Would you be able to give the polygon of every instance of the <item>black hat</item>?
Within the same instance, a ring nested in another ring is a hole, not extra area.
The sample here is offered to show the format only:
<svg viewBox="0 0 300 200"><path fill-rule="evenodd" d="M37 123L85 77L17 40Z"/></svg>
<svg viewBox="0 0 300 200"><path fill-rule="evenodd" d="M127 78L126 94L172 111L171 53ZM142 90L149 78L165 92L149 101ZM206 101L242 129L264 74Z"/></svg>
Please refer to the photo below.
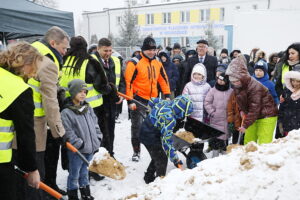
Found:
<svg viewBox="0 0 300 200"><path fill-rule="evenodd" d="M225 48L224 47L221 51L221 54L224 53L228 55L228 50Z"/></svg>
<svg viewBox="0 0 300 200"><path fill-rule="evenodd" d="M179 43L174 43L173 48L174 49L181 49L181 47Z"/></svg>
<svg viewBox="0 0 300 200"><path fill-rule="evenodd" d="M202 43L200 44L207 44L205 45L209 46L207 41L203 39L200 40L196 43L198 44Z"/></svg>
<svg viewBox="0 0 300 200"><path fill-rule="evenodd" d="M151 37L146 37L144 40L143 44L141 49L144 50L156 49L156 44L155 40Z"/></svg>

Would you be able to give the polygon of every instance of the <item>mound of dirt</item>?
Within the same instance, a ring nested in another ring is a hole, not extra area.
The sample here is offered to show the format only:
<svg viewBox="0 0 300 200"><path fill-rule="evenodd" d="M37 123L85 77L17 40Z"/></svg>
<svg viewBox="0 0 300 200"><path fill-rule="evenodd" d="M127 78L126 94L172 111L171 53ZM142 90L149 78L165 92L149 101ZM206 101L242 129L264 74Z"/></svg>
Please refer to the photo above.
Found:
<svg viewBox="0 0 300 200"><path fill-rule="evenodd" d="M126 176L125 167L119 162L109 155L109 154L106 150L104 151L100 151L101 147L98 152L94 155L93 159L89 167L89 170L96 173L109 177L116 180L121 180L125 178Z"/></svg>
<svg viewBox="0 0 300 200"><path fill-rule="evenodd" d="M184 140L189 143L193 143L195 138L193 134L193 133L186 131L178 131L180 132L176 132L175 135L180 138Z"/></svg>

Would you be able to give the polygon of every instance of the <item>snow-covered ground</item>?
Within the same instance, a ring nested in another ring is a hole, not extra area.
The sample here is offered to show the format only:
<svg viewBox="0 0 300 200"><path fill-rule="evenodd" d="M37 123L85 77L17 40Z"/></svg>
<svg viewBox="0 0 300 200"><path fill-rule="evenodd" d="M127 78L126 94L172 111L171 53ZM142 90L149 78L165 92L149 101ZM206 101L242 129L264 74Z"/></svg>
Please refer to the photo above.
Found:
<svg viewBox="0 0 300 200"><path fill-rule="evenodd" d="M116 124L115 153L116 159L122 163L126 167L127 177L123 180L115 180L107 178L99 182L93 180L90 182L92 193L96 200L124 199L131 195L130 199L139 200L152 200L156 199L167 200L199 200L203 199L208 200L233 200L237 199L242 200L252 199L259 200L285 200L300 199L300 131L295 131L285 138L275 143L258 146L253 143L244 148L240 148L234 149L232 153L212 159L208 159L202 162L195 168L191 170L187 169L183 171L177 169L169 162L167 175L164 179L157 178L153 183L146 185L143 179L144 173L150 161L148 153L142 145L141 162L131 162L132 150L130 139L130 128L131 124L127 117L126 109L124 108L121 117L121 124ZM67 172L60 169L58 173L58 183L60 187L66 189ZM185 161L181 154L182 161Z"/></svg>

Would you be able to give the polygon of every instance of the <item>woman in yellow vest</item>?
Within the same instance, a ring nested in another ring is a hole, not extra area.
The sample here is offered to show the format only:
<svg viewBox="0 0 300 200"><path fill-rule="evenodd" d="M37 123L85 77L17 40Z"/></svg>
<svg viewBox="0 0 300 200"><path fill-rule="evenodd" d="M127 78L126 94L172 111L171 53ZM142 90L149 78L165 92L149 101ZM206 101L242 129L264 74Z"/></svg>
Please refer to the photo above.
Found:
<svg viewBox="0 0 300 200"><path fill-rule="evenodd" d="M38 52L38 51L29 44L25 42L19 42L9 46L7 50L0 53L0 136L0 199L11 200L16 199L16 176L14 172L14 167L12 161L12 141L15 134L17 135L18 157L17 164L22 170L27 171L29 175L27 179L28 183L31 187L38 188L39 186L40 176L37 168L35 156L35 142L34 123L33 118L34 114L33 91L24 81L25 81L34 76L37 70L37 63L42 60L42 56Z"/></svg>
<svg viewBox="0 0 300 200"><path fill-rule="evenodd" d="M294 67L296 65L300 63L300 43L298 42L299 43L294 43L289 46L285 52L284 58L280 60L278 64L276 64L275 70L275 74L274 76L276 80L275 88L278 95L279 96L283 95L282 94L284 86L285 88L285 83L283 78L286 72L291 71ZM281 102L283 100L281 96Z"/></svg>

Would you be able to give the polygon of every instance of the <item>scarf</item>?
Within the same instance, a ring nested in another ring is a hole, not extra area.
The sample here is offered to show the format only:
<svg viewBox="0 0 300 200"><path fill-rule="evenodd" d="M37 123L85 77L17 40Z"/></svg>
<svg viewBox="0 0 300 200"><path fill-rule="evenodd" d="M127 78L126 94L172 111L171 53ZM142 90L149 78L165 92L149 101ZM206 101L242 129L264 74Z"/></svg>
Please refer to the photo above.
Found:
<svg viewBox="0 0 300 200"><path fill-rule="evenodd" d="M291 66L293 66L299 63L299 60L295 61L293 61L287 60L288 64Z"/></svg>
<svg viewBox="0 0 300 200"><path fill-rule="evenodd" d="M291 95L291 99L295 101L299 99L300 97L300 90L296 91L294 91L294 88L292 92L293 92Z"/></svg>

